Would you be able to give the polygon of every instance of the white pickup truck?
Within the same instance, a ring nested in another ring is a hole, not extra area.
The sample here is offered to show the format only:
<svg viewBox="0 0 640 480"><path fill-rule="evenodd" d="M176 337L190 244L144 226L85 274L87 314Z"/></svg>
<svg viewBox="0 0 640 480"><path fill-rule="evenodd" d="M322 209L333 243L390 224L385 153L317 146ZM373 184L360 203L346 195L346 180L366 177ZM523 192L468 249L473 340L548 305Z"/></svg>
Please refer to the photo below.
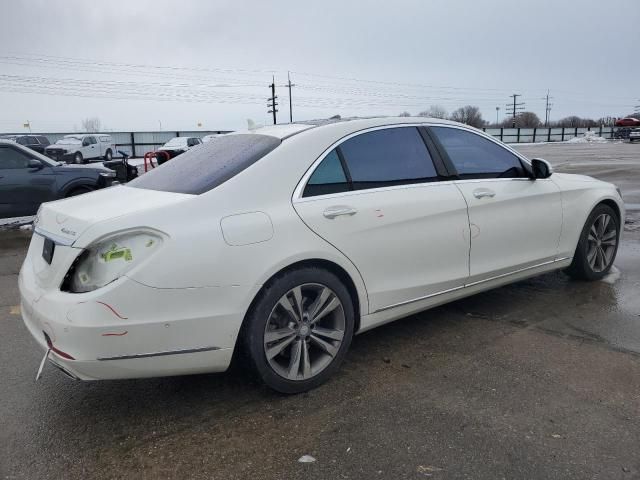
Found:
<svg viewBox="0 0 640 480"><path fill-rule="evenodd" d="M66 135L45 149L45 154L55 160L70 163L74 163L78 164L90 161L96 161L111 160L115 150L115 146L110 135L100 134L73 134L71 135Z"/></svg>

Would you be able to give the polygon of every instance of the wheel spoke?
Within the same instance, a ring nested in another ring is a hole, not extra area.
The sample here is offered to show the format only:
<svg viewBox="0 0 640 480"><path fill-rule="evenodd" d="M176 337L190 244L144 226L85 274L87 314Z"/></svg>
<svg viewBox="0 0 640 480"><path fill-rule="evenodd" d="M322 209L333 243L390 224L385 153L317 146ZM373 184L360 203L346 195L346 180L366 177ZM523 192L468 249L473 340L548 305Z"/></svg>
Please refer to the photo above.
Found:
<svg viewBox="0 0 640 480"><path fill-rule="evenodd" d="M614 229L610 231L605 233L602 238L601 241L603 243L608 242L612 240L615 240L617 236L617 231Z"/></svg>
<svg viewBox="0 0 640 480"><path fill-rule="evenodd" d="M303 351L302 352L303 374L303 378L309 378L311 375L311 364L309 354L309 346L307 342L302 342Z"/></svg>
<svg viewBox="0 0 640 480"><path fill-rule="evenodd" d="M610 221L610 219L609 215L603 215L601 223L601 237L603 236L606 231L608 225Z"/></svg>
<svg viewBox="0 0 640 480"><path fill-rule="evenodd" d="M303 312L303 302L302 291L300 286L293 288L292 292L295 303L295 307L297 310L299 318L302 320Z"/></svg>
<svg viewBox="0 0 640 480"><path fill-rule="evenodd" d="M300 370L300 366L302 353L302 344L305 342L302 340L298 340L292 345L291 354L288 371L288 377L291 379L297 379Z"/></svg>
<svg viewBox="0 0 640 480"><path fill-rule="evenodd" d="M282 339L291 336L295 335L295 331L292 329L287 327L282 329L271 330L266 332L264 337L265 343L271 343Z"/></svg>
<svg viewBox="0 0 640 480"><path fill-rule="evenodd" d="M294 322L298 323L302 320L301 319L298 315L298 313L296 312L287 296L285 296L280 299L279 304L289 315Z"/></svg>
<svg viewBox="0 0 640 480"><path fill-rule="evenodd" d="M328 288L324 287L318 295L312 306L309 309L310 320L311 319L315 318L319 310L324 304L328 298L331 294L331 292Z"/></svg>
<svg viewBox="0 0 640 480"><path fill-rule="evenodd" d="M344 332L340 330L336 329L332 329L319 327L315 327L313 330L313 334L326 338L333 340L342 341L344 336Z"/></svg>
<svg viewBox="0 0 640 480"><path fill-rule="evenodd" d="M601 247L597 246L597 256L598 262L597 262L599 266L598 271L600 271L604 270L605 266L605 260L604 253Z"/></svg>
<svg viewBox="0 0 640 480"><path fill-rule="evenodd" d="M267 349L266 352L267 359L271 360L285 349L289 345L295 340L295 335L285 339L281 341L275 345Z"/></svg>
<svg viewBox="0 0 640 480"><path fill-rule="evenodd" d="M317 314L312 318L310 323L314 324L323 318L331 312L341 305L336 295L332 293L329 300L327 301L325 305L321 307Z"/></svg>
<svg viewBox="0 0 640 480"><path fill-rule="evenodd" d="M595 264L597 253L597 245L593 245L589 251L587 255L587 259L589 264L592 269L595 269Z"/></svg>
<svg viewBox="0 0 640 480"><path fill-rule="evenodd" d="M588 236L588 241L592 243L597 243L597 238L590 232Z"/></svg>
<svg viewBox="0 0 640 480"><path fill-rule="evenodd" d="M327 353L332 357L335 357L338 349L328 342L325 341L312 333L310 336L311 342L312 342L321 349Z"/></svg>
<svg viewBox="0 0 640 480"><path fill-rule="evenodd" d="M592 237L596 239L598 238L598 232L596 227L597 219L591 227L590 232L590 237Z"/></svg>

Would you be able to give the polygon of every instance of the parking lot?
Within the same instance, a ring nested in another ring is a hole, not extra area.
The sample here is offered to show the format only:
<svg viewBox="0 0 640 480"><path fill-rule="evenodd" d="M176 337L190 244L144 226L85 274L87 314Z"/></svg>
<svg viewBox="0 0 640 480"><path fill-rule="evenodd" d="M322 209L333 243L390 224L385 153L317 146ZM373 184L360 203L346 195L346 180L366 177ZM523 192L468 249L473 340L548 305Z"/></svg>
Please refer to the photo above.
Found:
<svg viewBox="0 0 640 480"><path fill-rule="evenodd" d="M517 146L526 156L546 158L558 172L582 173L619 184L629 209L615 269L603 282L587 283L572 281L560 271L484 293L389 324L356 337L343 368L326 385L301 396L280 396L252 382L236 367L226 374L92 383L74 382L48 365L40 382L33 381L42 353L21 322L16 278L28 244L29 232L13 230L0 232L0 374L0 478L192 478L213 479L508 478L640 478L640 194L640 145L610 144L549 144ZM304 464L297 460L308 454L316 461Z"/></svg>

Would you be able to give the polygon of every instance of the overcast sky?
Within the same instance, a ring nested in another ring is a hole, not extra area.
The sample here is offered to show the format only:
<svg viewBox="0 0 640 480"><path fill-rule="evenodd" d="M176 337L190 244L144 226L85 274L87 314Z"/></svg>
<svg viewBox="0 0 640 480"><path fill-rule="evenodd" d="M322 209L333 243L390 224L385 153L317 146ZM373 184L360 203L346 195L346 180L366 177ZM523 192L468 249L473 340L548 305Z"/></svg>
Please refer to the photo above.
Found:
<svg viewBox="0 0 640 480"><path fill-rule="evenodd" d="M99 2L64 0L19 1L3 0L0 39L0 131L25 131L23 125L28 119L35 131L63 131L81 128L82 118L99 117L105 129L116 131L198 129L236 129L245 127L248 117L259 123L271 122L266 106L272 74L279 86L286 83L287 71L292 71L294 120L340 116L396 115L406 110L414 115L436 103L451 111L466 104L479 105L486 120L495 121L497 105L502 120L511 93L519 93L527 108L543 118L547 88L553 97L552 120L572 114L594 117L626 115L640 103L638 44L640 37L640 0L516 1L512 0L376 1L178 1L136 0ZM278 122L288 122L288 89L278 86Z"/></svg>

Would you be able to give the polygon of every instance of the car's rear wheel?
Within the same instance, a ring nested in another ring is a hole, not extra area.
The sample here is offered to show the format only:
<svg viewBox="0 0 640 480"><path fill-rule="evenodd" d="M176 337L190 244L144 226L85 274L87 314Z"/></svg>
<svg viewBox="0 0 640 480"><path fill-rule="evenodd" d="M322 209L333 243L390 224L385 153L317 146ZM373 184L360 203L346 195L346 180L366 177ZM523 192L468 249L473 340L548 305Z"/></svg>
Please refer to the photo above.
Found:
<svg viewBox="0 0 640 480"><path fill-rule="evenodd" d="M620 220L616 212L609 205L599 204L590 214L583 228L574 256L572 263L567 270L568 274L574 278L586 280L598 280L606 276L613 264L617 252L620 232Z"/></svg>
<svg viewBox="0 0 640 480"><path fill-rule="evenodd" d="M262 381L275 390L284 393L299 393L316 387L323 383L338 369L344 358L351 342L354 326L354 308L349 292L342 282L332 273L320 268L309 267L290 271L276 278L262 292L248 315L243 332L243 346L251 367Z"/></svg>
<svg viewBox="0 0 640 480"><path fill-rule="evenodd" d="M81 153L80 152L76 152L74 156L74 163L78 164L82 164L83 162L83 157Z"/></svg>
<svg viewBox="0 0 640 480"><path fill-rule="evenodd" d="M112 153L113 152L109 149L108 149L105 154L105 161L111 161L113 156Z"/></svg>

